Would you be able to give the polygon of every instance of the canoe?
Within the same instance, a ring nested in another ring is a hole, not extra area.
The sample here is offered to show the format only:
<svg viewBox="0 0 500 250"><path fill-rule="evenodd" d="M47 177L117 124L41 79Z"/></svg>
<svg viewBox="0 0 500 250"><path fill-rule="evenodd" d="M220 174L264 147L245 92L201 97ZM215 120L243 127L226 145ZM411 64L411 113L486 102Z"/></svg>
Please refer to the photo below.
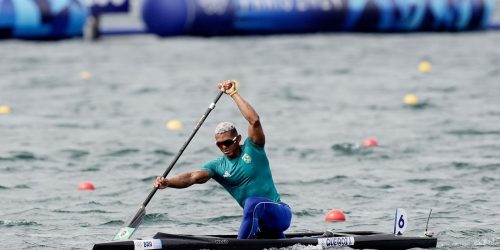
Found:
<svg viewBox="0 0 500 250"><path fill-rule="evenodd" d="M329 230L324 232L292 233L286 235L286 239L236 239L236 235L192 235L180 234L158 233L151 239L146 239L119 241L115 241L95 244L93 250L112 250L116 249L125 250L154 249L166 249L173 250L180 249L184 250L205 249L238 249L249 250L287 247L297 245L312 246L316 246L320 249L327 249L346 246L356 249L397 249L424 248L435 248L437 244L437 238L429 236L404 236L371 231L333 231Z"/></svg>

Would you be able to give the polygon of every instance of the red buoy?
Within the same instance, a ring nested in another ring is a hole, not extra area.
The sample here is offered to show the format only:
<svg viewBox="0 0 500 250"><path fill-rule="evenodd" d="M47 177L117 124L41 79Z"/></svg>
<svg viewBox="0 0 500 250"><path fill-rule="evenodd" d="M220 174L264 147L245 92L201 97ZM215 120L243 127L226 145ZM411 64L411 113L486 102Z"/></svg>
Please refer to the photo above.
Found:
<svg viewBox="0 0 500 250"><path fill-rule="evenodd" d="M341 210L337 209L332 209L326 214L325 221L344 221L346 220L345 215Z"/></svg>
<svg viewBox="0 0 500 250"><path fill-rule="evenodd" d="M373 147L378 146L378 143L376 139L374 138L366 138L363 142L363 144L362 142L363 147Z"/></svg>
<svg viewBox="0 0 500 250"><path fill-rule="evenodd" d="M87 181L84 181L80 183L78 187L79 190L94 190L95 188L93 184L91 182Z"/></svg>

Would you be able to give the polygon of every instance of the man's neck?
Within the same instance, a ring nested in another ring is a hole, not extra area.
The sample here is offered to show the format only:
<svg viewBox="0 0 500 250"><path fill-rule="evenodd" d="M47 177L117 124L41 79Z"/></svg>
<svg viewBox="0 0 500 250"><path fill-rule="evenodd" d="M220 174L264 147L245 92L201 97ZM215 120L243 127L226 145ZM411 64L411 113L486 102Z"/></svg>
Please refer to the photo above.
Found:
<svg viewBox="0 0 500 250"><path fill-rule="evenodd" d="M231 160L238 158L241 154L242 150L241 151L241 146L239 146L235 154L233 154L235 155L231 157L227 156L226 157Z"/></svg>

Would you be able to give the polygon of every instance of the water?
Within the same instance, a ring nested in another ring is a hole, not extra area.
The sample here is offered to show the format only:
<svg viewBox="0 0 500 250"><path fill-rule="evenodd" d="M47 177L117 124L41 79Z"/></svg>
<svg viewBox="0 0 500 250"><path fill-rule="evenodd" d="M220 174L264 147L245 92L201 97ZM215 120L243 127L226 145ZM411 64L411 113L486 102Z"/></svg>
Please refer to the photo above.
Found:
<svg viewBox="0 0 500 250"><path fill-rule="evenodd" d="M132 216L150 191L153 178L162 174L216 94L215 82L233 77L242 83L241 93L259 112L267 137L267 149L277 187L283 198L293 209L291 232L335 229L392 231L392 218L395 207L404 207L410 216L407 235L423 235L429 209L434 210L428 227L438 236L438 249L500 249L500 200L498 193L500 186L500 108L498 80L500 73L500 32L473 32L469 33L375 34L319 34L286 36L160 39L151 36L109 37L96 43L87 43L77 39L53 42L1 41L0 46L0 105L9 105L12 113L0 115L0 238L2 245L28 249L90 249L94 243L109 241L128 218ZM134 237L148 238L158 231L174 233L236 233L242 211L222 188L211 181L185 190L164 190L157 193L147 208L147 216ZM172 171L171 175L195 169L218 155L212 135L215 125L222 120L232 120L244 133L246 124L231 100L223 96ZM334 224L323 221L325 215L332 207L346 211L347 222ZM404 105L403 97L410 93L418 95L421 105L414 107ZM176 132L165 129L165 123L174 119L180 120L185 128ZM367 137L375 137L381 146L374 148L360 148L359 144ZM79 191L76 186L85 179L97 186L95 191ZM416 69L421 60L432 62L432 71L425 74ZM79 74L85 70L92 76L85 81Z"/></svg>

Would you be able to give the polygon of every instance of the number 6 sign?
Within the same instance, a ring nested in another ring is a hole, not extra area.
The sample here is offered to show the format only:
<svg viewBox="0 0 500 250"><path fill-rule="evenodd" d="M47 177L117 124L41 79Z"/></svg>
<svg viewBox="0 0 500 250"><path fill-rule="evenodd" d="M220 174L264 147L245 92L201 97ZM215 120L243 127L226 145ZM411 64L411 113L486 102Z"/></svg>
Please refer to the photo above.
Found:
<svg viewBox="0 0 500 250"><path fill-rule="evenodd" d="M394 226L394 234L397 235L402 235L404 232L407 226L408 221L407 216L407 214L405 210L401 208L397 208L395 213Z"/></svg>

